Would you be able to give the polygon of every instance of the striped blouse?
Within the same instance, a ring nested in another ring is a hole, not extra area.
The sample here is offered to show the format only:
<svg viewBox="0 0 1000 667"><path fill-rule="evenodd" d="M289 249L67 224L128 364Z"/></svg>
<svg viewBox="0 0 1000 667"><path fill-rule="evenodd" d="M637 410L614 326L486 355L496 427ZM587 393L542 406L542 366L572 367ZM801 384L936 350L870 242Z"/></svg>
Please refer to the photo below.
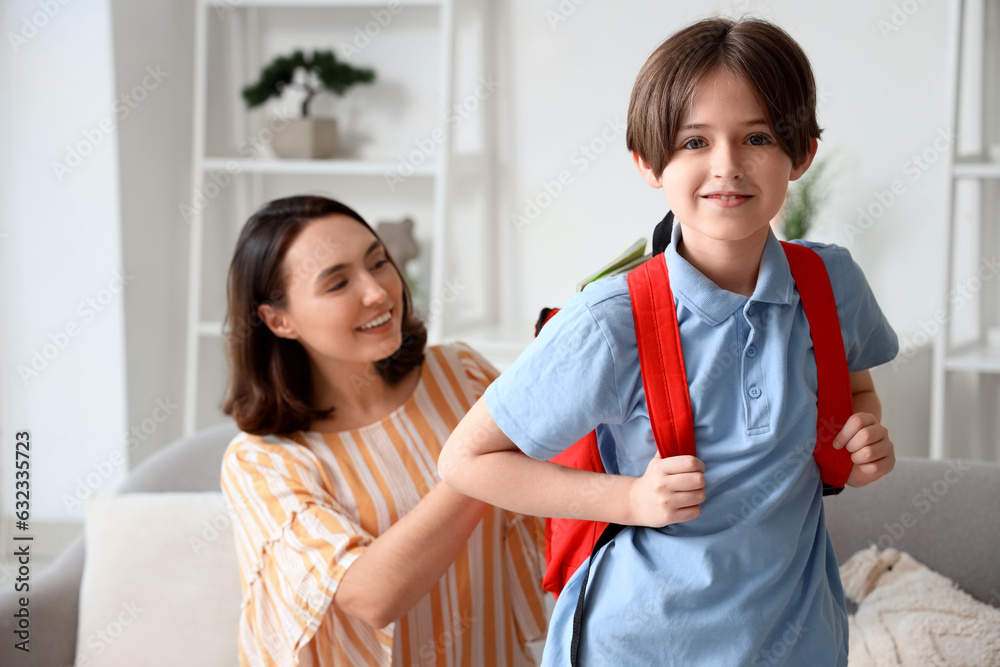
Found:
<svg viewBox="0 0 1000 667"><path fill-rule="evenodd" d="M499 373L465 343L428 347L417 388L405 403L376 424L338 433L298 432L285 436L257 436L241 433L229 444L222 461L221 484L232 511L243 595L238 640L240 667L412 665L462 666L535 664L525 644L545 637L546 607L541 582L544 565L544 534L540 520L494 508L488 510L459 556L429 593L396 623L376 629L330 603L345 572L370 543L419 502L439 480L436 463L445 439Z"/></svg>

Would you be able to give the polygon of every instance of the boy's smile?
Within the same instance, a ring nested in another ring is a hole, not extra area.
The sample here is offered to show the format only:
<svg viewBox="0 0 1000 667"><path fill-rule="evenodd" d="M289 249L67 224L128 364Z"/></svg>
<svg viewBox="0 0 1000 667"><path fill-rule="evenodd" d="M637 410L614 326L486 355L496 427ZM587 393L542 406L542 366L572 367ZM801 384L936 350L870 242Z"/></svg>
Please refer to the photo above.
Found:
<svg viewBox="0 0 1000 667"><path fill-rule="evenodd" d="M720 68L705 76L699 84L689 107L683 115L671 158L660 175L655 175L642 158L634 156L641 173L651 186L663 188L668 205L682 226L683 242L678 252L707 277L724 289L748 295L752 294L762 251L768 235L770 222L778 213L784 201L789 181L798 179L809 168L817 143L812 139L810 155L797 167L780 147L752 90L740 77Z"/></svg>

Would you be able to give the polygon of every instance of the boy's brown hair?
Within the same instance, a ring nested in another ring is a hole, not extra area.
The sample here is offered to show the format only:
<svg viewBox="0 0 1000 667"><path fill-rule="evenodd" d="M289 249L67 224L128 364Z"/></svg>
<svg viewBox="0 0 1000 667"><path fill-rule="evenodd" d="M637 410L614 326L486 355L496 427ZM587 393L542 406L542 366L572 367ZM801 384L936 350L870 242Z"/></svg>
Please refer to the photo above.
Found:
<svg viewBox="0 0 1000 667"><path fill-rule="evenodd" d="M713 18L700 21L674 34L656 49L642 67L633 88L629 105L626 138L627 148L645 160L657 175L661 174L675 151L674 143L683 114L690 107L699 82L720 66L745 80L755 94L778 144L796 165L808 154L810 138L819 138L822 131L816 120L816 94L814 77L807 57L797 43L782 29L763 20L749 19L738 21L721 18Z"/></svg>

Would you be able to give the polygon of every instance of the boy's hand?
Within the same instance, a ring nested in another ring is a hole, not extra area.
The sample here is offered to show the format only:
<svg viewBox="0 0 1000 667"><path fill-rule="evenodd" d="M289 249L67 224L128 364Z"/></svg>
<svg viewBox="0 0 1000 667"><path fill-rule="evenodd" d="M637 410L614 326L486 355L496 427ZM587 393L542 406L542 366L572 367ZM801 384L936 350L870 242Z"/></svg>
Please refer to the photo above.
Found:
<svg viewBox="0 0 1000 667"><path fill-rule="evenodd" d="M859 412L850 417L841 431L834 439L833 445L837 450L845 446L850 453L853 466L846 485L857 488L865 486L890 472L895 464L894 447L888 437L888 431L871 413Z"/></svg>
<svg viewBox="0 0 1000 667"><path fill-rule="evenodd" d="M694 456L684 455L661 459L658 453L647 466L647 470L642 477L634 478L629 490L629 507L632 518L629 525L660 527L689 520L701 516L700 504L705 498L704 463Z"/></svg>

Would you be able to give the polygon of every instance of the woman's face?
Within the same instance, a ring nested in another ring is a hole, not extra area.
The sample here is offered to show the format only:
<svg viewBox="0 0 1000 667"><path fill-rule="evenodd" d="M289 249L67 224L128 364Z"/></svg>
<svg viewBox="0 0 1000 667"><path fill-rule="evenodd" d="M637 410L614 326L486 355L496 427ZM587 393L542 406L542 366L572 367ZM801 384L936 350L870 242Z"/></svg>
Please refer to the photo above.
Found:
<svg viewBox="0 0 1000 667"><path fill-rule="evenodd" d="M283 265L287 302L282 314L292 338L299 340L315 362L325 366L327 361L374 362L390 356L402 343L403 281L388 259L384 246L368 228L350 217L337 214L311 221L299 234L287 251Z"/></svg>

